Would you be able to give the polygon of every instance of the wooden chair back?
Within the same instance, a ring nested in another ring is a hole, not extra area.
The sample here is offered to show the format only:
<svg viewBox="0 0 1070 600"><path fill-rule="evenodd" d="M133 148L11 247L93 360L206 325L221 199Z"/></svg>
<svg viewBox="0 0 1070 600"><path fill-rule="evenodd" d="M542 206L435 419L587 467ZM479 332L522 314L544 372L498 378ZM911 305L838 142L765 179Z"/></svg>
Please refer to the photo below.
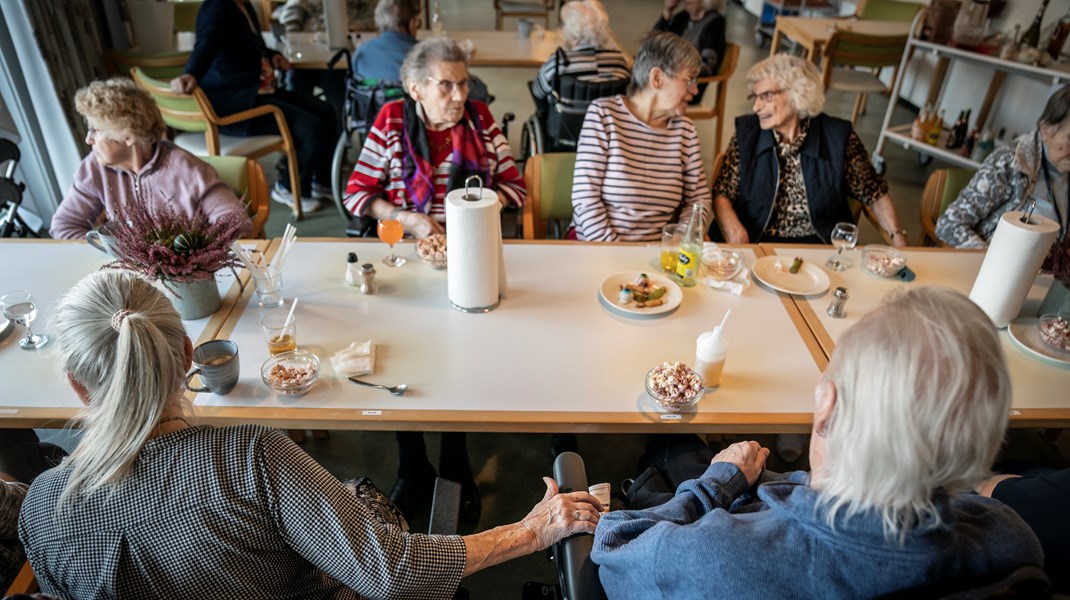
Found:
<svg viewBox="0 0 1070 600"><path fill-rule="evenodd" d="M918 241L918 245L948 247L946 243L942 242L936 235L935 229L937 221L972 178L976 171L969 168L948 168L934 170L928 179L922 194L919 218L922 231Z"/></svg>
<svg viewBox="0 0 1070 600"><path fill-rule="evenodd" d="M29 562L27 560L20 569L15 578L7 589L4 595L9 596L19 594L33 594L39 592L40 588Z"/></svg>
<svg viewBox="0 0 1070 600"><path fill-rule="evenodd" d="M129 76L131 69L135 67L141 68L142 72L151 77L158 79L168 80L182 74L190 55L189 51L158 53L150 53L128 50L106 49L104 53L105 68L113 75Z"/></svg>
<svg viewBox="0 0 1070 600"><path fill-rule="evenodd" d="M529 158L525 166L524 178L528 193L522 211L523 238L528 240L546 238L546 222L555 222L555 227L558 231L558 238L562 237L558 224L563 222L566 229L572 217L571 189L576 157L576 153L543 153L533 155Z"/></svg>
<svg viewBox="0 0 1070 600"><path fill-rule="evenodd" d="M857 94L851 119L852 125L856 124L859 115L864 111L867 94L879 92L885 93L891 90L879 78L880 71L886 67L893 67L892 84L896 80L901 59L909 35L872 35L840 30L833 33L825 47L822 71L822 79L825 90L840 89Z"/></svg>
<svg viewBox="0 0 1070 600"><path fill-rule="evenodd" d="M874 20L904 22L911 22L918 11L923 5L912 2L906 2L899 0L863 0L856 13L856 17L861 20Z"/></svg>
<svg viewBox="0 0 1070 600"><path fill-rule="evenodd" d="M264 228L270 212L270 193L262 167L257 161L238 156L200 156L199 158L214 167L220 178L245 202L249 216L253 225L252 236L261 239L265 237Z"/></svg>
<svg viewBox="0 0 1070 600"><path fill-rule="evenodd" d="M698 78L698 83L707 85L701 101L698 105L688 107L686 114L693 121L698 120L717 119L717 128L715 132L715 140L714 155L721 152L728 81L734 73L738 64L740 52L739 46L730 42L725 45L725 53L720 66L719 71L716 75Z"/></svg>

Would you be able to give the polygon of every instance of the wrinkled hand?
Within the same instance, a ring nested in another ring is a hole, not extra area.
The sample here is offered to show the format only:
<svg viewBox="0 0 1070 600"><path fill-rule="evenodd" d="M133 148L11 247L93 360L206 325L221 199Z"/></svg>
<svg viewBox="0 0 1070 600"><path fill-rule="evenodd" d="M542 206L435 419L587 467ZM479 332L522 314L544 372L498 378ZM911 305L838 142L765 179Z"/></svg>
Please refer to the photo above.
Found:
<svg viewBox="0 0 1070 600"><path fill-rule="evenodd" d="M542 500L519 523L532 532L536 540L537 550L543 550L564 538L579 533L593 533L599 520L601 505L597 499L585 491L579 491L561 494L555 481L548 477L543 477L547 490Z"/></svg>
<svg viewBox="0 0 1070 600"><path fill-rule="evenodd" d="M170 82L170 87L173 92L185 94L191 93L197 85L197 79L192 75L187 73L174 78Z"/></svg>
<svg viewBox="0 0 1070 600"><path fill-rule="evenodd" d="M281 54L273 54L271 60L273 68L278 69L282 71L287 71L291 69L291 64L285 56Z"/></svg>
<svg viewBox="0 0 1070 600"><path fill-rule="evenodd" d="M445 233L443 225L432 218L428 215L421 213L409 211L405 211L398 214L398 219L402 224L405 230L418 239L422 239L436 233Z"/></svg>
<svg viewBox="0 0 1070 600"><path fill-rule="evenodd" d="M770 451L754 441L737 442L722 450L711 460L711 464L724 462L736 465L742 472L750 485L754 485L763 470Z"/></svg>
<svg viewBox="0 0 1070 600"><path fill-rule="evenodd" d="M745 228L741 226L736 226L734 227L727 227L727 230L723 232L727 243L732 244L745 244L749 243L749 236Z"/></svg>

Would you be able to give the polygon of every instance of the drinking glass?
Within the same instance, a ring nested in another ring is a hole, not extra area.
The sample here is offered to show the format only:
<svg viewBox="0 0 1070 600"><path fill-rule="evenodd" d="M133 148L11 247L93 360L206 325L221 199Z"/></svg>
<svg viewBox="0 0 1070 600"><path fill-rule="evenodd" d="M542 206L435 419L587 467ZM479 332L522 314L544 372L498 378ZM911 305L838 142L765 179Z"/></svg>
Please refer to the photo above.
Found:
<svg viewBox="0 0 1070 600"><path fill-rule="evenodd" d="M291 316L285 311L280 310L271 313L262 319L261 324L270 354L274 355L295 350L297 346L296 333L296 316Z"/></svg>
<svg viewBox="0 0 1070 600"><path fill-rule="evenodd" d="M30 323L37 317L37 308L35 300L29 292L22 290L18 290L6 294L0 297L0 307L5 318L27 327L27 336L19 341L20 348L27 350L32 350L40 348L47 344L49 340L48 336L33 334Z"/></svg>
<svg viewBox="0 0 1070 600"><path fill-rule="evenodd" d="M406 259L395 255L393 248L396 243L401 240L404 234L404 230L402 224L397 219L385 219L378 222L377 232L380 240L388 244L391 249L391 255L383 259L384 264L391 267L400 267L406 263Z"/></svg>
<svg viewBox="0 0 1070 600"><path fill-rule="evenodd" d="M679 249L686 230L686 225L682 225L678 223L664 225L662 232L660 258L660 264L662 271L675 274L679 255Z"/></svg>
<svg viewBox="0 0 1070 600"><path fill-rule="evenodd" d="M830 257L824 265L834 271L843 271L852 266L853 266L853 261L842 256L844 250L854 248L858 240L858 228L856 224L845 222L840 222L835 225L831 235L831 241L833 246L837 248L837 254Z"/></svg>

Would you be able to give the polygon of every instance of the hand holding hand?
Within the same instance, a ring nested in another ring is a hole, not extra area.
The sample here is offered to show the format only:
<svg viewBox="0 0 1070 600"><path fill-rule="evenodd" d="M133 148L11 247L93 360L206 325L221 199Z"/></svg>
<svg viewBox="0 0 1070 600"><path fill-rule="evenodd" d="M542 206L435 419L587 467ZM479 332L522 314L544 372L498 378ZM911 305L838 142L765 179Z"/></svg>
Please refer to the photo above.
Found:
<svg viewBox="0 0 1070 600"><path fill-rule="evenodd" d="M584 490L565 494L558 493L558 487L555 481L548 477L543 477L547 489L543 498L519 523L533 533L537 550L543 550L564 538L579 533L593 533L599 520L601 505L597 499Z"/></svg>
<svg viewBox="0 0 1070 600"><path fill-rule="evenodd" d="M436 233L445 233L444 226L426 214L410 211L404 211L399 213L397 218L402 224L405 230L418 239L422 239Z"/></svg>
<svg viewBox="0 0 1070 600"><path fill-rule="evenodd" d="M711 459L711 464L725 462L736 465L742 472L750 485L754 485L763 470L770 451L754 441L737 442L722 450Z"/></svg>
<svg viewBox="0 0 1070 600"><path fill-rule="evenodd" d="M173 92L185 94L190 94L197 86L197 80L193 75L186 73L174 78L170 81L170 87Z"/></svg>

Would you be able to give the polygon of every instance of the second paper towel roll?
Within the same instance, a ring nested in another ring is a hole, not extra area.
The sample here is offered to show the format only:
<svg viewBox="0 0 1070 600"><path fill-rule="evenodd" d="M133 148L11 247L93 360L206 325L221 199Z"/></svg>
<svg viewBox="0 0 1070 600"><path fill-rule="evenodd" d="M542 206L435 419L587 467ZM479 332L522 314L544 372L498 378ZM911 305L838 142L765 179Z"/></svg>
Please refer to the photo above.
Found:
<svg viewBox="0 0 1070 600"><path fill-rule="evenodd" d="M1047 254L1059 231L1059 225L1053 221L1044 217L1033 215L1028 223L1021 222L1022 212L1012 211L1003 214L997 226L979 272L969 296L972 301L983 309L997 327L1003 328L1016 318Z"/></svg>
<svg viewBox="0 0 1070 600"><path fill-rule="evenodd" d="M453 306L463 311L474 312L484 312L497 306L505 285L500 224L501 205L496 192L488 189L470 188L468 193L479 198L471 201L465 198L465 189L453 190L446 195L447 244L448 262L447 278L449 299Z"/></svg>

